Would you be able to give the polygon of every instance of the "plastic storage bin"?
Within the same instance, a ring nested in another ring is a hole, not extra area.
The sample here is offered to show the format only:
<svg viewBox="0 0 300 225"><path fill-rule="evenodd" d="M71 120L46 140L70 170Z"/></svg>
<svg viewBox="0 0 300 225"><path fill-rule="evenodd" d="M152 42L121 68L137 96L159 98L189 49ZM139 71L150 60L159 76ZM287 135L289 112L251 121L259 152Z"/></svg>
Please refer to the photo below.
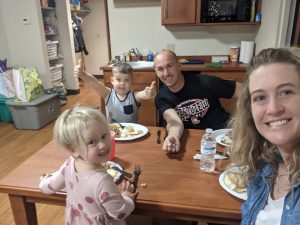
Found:
<svg viewBox="0 0 300 225"><path fill-rule="evenodd" d="M59 99L56 94L52 94L48 95L44 95L30 102L15 102L14 100L10 100L6 102L11 112L14 124L17 129L28 129L37 130L49 123L57 118L60 113L60 103Z"/></svg>
<svg viewBox="0 0 300 225"><path fill-rule="evenodd" d="M53 81L57 81L62 79L62 70L63 64L57 64L51 67L50 68L50 73L52 80Z"/></svg>
<svg viewBox="0 0 300 225"><path fill-rule="evenodd" d="M13 121L12 116L8 107L6 104L6 101L11 100L7 98L0 98L0 121L9 122Z"/></svg>
<svg viewBox="0 0 300 225"><path fill-rule="evenodd" d="M48 56L49 58L53 58L57 57L57 49L58 41L47 41L47 48Z"/></svg>

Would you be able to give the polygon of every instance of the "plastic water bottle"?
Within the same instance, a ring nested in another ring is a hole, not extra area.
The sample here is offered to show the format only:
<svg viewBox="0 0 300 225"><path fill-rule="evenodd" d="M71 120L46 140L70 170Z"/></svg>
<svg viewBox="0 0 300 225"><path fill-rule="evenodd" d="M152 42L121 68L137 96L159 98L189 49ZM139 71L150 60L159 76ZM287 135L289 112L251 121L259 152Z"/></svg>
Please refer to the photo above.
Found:
<svg viewBox="0 0 300 225"><path fill-rule="evenodd" d="M147 55L147 61L151 61L149 62L153 61L154 56L152 52L150 50Z"/></svg>
<svg viewBox="0 0 300 225"><path fill-rule="evenodd" d="M201 140L201 145L200 152L201 150L200 166L200 170L204 172L213 172L215 169L215 158L214 156L216 152L216 141L215 136L212 129L208 128L207 127L206 131Z"/></svg>
<svg viewBox="0 0 300 225"><path fill-rule="evenodd" d="M121 62L125 62L125 53L123 52L121 52L120 56L120 60Z"/></svg>

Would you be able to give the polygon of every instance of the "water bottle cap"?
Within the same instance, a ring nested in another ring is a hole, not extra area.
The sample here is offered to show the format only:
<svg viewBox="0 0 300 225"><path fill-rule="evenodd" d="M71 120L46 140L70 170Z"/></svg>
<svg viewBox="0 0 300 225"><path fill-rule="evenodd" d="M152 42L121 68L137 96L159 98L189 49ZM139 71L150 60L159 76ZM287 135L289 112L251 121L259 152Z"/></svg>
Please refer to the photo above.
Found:
<svg viewBox="0 0 300 225"><path fill-rule="evenodd" d="M206 133L212 133L214 131L210 128L207 128L206 131Z"/></svg>

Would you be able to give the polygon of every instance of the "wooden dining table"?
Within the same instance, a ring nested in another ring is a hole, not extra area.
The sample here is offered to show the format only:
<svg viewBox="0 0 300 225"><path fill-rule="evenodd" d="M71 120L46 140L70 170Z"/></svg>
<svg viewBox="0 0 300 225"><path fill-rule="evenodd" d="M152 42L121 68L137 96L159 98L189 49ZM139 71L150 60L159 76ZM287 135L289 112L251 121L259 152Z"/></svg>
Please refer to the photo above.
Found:
<svg viewBox="0 0 300 225"><path fill-rule="evenodd" d="M132 173L134 169L134 164L140 164L142 171L139 180L139 184L138 188L139 192L136 202L135 214L194 221L203 221L224 224L240 224L241 218L241 214L240 207L243 201L226 192L219 184L219 177L221 172L225 170L230 160L217 160L216 165L216 172L210 174L201 172L199 168L199 160L193 159L193 155L199 152L199 144L204 131L200 130L185 129L181 139L181 149L179 153L173 154L169 154L162 150L163 138L165 134L165 129L161 127L147 127L149 131L146 135L138 139L127 141L117 141L114 162L118 163L127 171ZM65 205L65 200L66 196L63 191L52 195L46 195L41 192L38 187L40 174L55 172L69 156L68 152L58 148L52 140L39 151L22 164L0 180L0 192L8 194L10 201L16 225L37 225L37 219L35 203L41 203L57 205ZM161 129L161 143L157 144L157 131ZM218 145L217 149L221 151L225 148ZM141 183L147 184L142 188Z"/></svg>

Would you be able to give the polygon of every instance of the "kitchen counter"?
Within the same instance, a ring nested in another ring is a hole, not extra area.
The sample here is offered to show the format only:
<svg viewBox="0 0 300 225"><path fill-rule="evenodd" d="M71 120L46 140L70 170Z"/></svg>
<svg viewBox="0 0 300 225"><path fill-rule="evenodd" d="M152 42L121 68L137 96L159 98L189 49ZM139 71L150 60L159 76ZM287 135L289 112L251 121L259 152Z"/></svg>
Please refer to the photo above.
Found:
<svg viewBox="0 0 300 225"><path fill-rule="evenodd" d="M205 64L182 64L182 71L200 71L204 72L215 71L213 72L220 71L230 71L241 72L245 73L246 71L246 64L233 63L225 64L221 64L223 65L219 68L213 67L207 67L208 63L203 63ZM112 69L113 68L108 65L105 65L99 68L102 70L107 71L111 71ZM154 71L154 68L140 68L138 69L134 69L134 71Z"/></svg>

